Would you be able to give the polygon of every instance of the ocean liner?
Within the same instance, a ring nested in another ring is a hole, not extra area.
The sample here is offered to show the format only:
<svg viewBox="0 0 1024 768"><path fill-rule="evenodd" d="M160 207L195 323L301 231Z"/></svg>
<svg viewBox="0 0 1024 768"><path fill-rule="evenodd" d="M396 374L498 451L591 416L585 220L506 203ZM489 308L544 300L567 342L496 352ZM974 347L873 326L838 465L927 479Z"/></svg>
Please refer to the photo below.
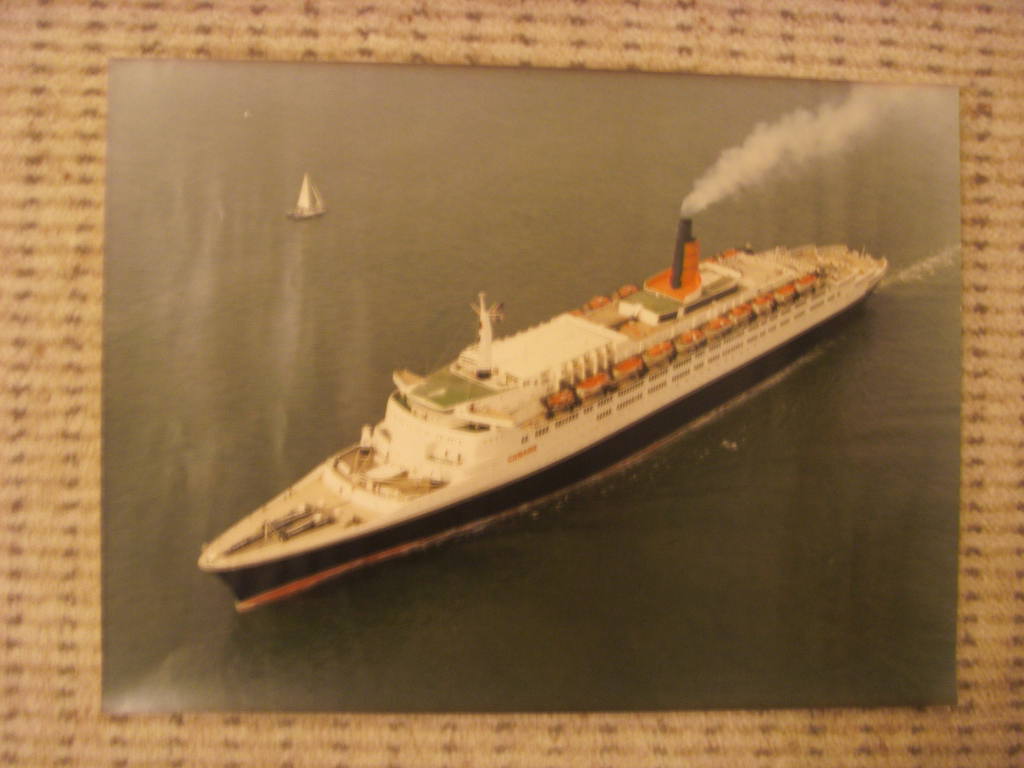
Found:
<svg viewBox="0 0 1024 768"><path fill-rule="evenodd" d="M282 599L354 569L400 555L478 527L486 521L604 469L678 429L690 419L740 393L796 357L830 321L865 298L885 274L887 262L841 246L729 250L702 260L690 219L681 218L671 265L640 285L628 284L515 335L494 339L493 324L500 311L480 294L474 306L480 334L452 363L425 376L398 369L382 422L362 427L361 437L203 547L198 567L221 577L234 593L239 611Z"/></svg>

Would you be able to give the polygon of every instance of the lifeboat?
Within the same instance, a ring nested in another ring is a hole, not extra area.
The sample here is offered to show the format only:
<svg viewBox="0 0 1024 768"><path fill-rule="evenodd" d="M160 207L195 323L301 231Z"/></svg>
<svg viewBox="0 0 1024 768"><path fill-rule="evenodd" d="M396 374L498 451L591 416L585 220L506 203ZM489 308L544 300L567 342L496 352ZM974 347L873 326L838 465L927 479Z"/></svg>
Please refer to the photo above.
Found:
<svg viewBox="0 0 1024 768"><path fill-rule="evenodd" d="M752 303L752 307L755 314L760 315L770 312L774 306L774 297L770 294L762 294L754 299Z"/></svg>
<svg viewBox="0 0 1024 768"><path fill-rule="evenodd" d="M702 328L708 338L711 339L724 335L730 331L733 325L732 321L728 315L723 315L713 319Z"/></svg>
<svg viewBox="0 0 1024 768"><path fill-rule="evenodd" d="M592 298L586 305L586 309L591 310L595 310L608 305L611 301L608 296L599 295Z"/></svg>
<svg viewBox="0 0 1024 768"><path fill-rule="evenodd" d="M618 298L625 298L638 292L639 288L633 284L626 284L617 289L616 294Z"/></svg>
<svg viewBox="0 0 1024 768"><path fill-rule="evenodd" d="M812 272L803 276L796 281L796 291L801 294L816 291L818 279Z"/></svg>
<svg viewBox="0 0 1024 768"><path fill-rule="evenodd" d="M794 300L796 297L796 290L795 285L791 283L783 286L776 290L774 294L776 301L780 303L785 303Z"/></svg>
<svg viewBox="0 0 1024 768"><path fill-rule="evenodd" d="M661 363L666 362L673 358L675 354L675 349L671 341L667 340L655 344L649 347L644 351L643 356L644 361L649 367Z"/></svg>
<svg viewBox="0 0 1024 768"><path fill-rule="evenodd" d="M676 336L675 343L680 352L694 349L703 344L706 340L704 332L699 329L693 329Z"/></svg>
<svg viewBox="0 0 1024 768"><path fill-rule="evenodd" d="M644 371L644 364L641 356L636 355L625 359L614 365L612 369L613 378L618 381L638 376Z"/></svg>
<svg viewBox="0 0 1024 768"><path fill-rule="evenodd" d="M730 312L732 319L737 322L749 321L753 319L753 315L751 305L748 303L744 303L733 308Z"/></svg>
<svg viewBox="0 0 1024 768"><path fill-rule="evenodd" d="M544 405L550 413L554 413L569 410L577 404L577 399L574 390L570 388L563 388L543 398Z"/></svg>
<svg viewBox="0 0 1024 768"><path fill-rule="evenodd" d="M610 378L608 374L604 372L598 372L577 384L575 388L577 396L582 400L602 393L610 383Z"/></svg>

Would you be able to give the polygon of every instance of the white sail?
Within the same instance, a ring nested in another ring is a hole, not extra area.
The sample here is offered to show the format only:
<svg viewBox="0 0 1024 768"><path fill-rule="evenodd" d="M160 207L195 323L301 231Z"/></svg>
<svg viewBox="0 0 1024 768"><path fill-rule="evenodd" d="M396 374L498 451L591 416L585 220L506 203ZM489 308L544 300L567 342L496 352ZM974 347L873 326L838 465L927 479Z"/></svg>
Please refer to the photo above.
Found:
<svg viewBox="0 0 1024 768"><path fill-rule="evenodd" d="M304 173L296 207L288 214L293 218L300 219L309 218L323 214L326 210L322 197L308 173Z"/></svg>
<svg viewBox="0 0 1024 768"><path fill-rule="evenodd" d="M319 211L325 211L326 209L319 191L317 187L310 181L309 186L310 194L312 202L312 209Z"/></svg>
<svg viewBox="0 0 1024 768"><path fill-rule="evenodd" d="M310 179L308 173L304 174L296 207L296 210L302 211L312 209L311 200Z"/></svg>

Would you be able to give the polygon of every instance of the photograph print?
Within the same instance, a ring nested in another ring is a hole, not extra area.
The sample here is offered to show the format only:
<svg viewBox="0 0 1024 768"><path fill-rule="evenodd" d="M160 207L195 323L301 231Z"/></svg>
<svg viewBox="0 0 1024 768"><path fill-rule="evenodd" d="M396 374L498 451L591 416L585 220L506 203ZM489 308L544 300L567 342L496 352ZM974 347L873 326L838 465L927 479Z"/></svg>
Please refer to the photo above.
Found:
<svg viewBox="0 0 1024 768"><path fill-rule="evenodd" d="M956 89L664 74L416 66L120 61L110 65L103 391L103 706L109 713L220 710L395 712L599 711L955 704L955 642L959 458L960 319L958 95Z"/></svg>

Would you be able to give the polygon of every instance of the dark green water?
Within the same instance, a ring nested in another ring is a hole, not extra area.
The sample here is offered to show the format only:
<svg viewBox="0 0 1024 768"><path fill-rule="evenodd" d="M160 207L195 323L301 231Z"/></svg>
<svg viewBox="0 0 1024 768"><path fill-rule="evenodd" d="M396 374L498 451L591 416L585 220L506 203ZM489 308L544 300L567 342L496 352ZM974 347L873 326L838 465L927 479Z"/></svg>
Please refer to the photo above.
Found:
<svg viewBox="0 0 1024 768"><path fill-rule="evenodd" d="M732 246L844 242L889 259L892 271L881 289L798 364L630 465L465 539L347 577L297 599L242 616L234 612L227 589L195 567L201 545L381 417L394 367L428 372L472 341L476 326L466 306L480 289L506 303L507 334L665 266L672 248L678 204L698 175L760 122L845 96L845 85L632 74L465 69L119 62L111 66L104 378L104 706L110 710L607 710L952 703L955 697L956 540L959 474L959 219L957 93L923 89L848 152L767 182L696 217L705 253ZM299 224L285 218L304 170L312 172L330 208L326 217Z"/></svg>

